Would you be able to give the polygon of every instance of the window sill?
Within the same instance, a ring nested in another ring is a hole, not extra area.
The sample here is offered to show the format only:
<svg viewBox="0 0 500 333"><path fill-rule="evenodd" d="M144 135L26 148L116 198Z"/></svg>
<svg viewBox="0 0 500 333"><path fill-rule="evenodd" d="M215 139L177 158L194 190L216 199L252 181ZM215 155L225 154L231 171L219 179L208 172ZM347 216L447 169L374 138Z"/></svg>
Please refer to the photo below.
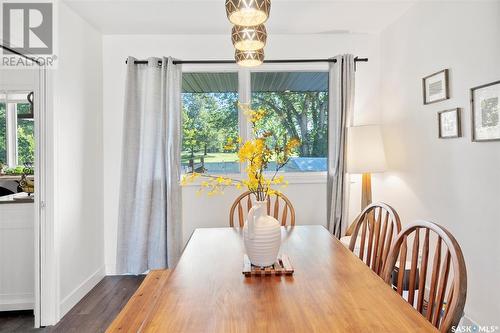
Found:
<svg viewBox="0 0 500 333"><path fill-rule="evenodd" d="M22 174L18 174L20 175L0 175L0 180L19 180L21 178ZM34 179L34 175L27 175L27 178L30 179Z"/></svg>

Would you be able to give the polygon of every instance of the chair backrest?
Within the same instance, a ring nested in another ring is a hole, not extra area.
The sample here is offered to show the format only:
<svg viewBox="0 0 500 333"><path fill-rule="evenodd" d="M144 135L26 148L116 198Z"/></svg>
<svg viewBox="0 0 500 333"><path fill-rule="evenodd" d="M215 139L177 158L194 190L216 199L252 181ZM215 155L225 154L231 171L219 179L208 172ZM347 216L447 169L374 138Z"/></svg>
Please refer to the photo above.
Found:
<svg viewBox="0 0 500 333"><path fill-rule="evenodd" d="M270 196L267 202L267 214L272 216L280 222L282 226L286 226L288 222L290 226L295 226L295 211L289 199L283 193L277 193L277 194ZM247 191L238 197L231 206L229 219L231 227L234 227L234 221L235 213L237 210L239 227L243 227L246 216L251 208L252 207L251 192ZM246 202L243 205L242 202ZM246 209L243 208L244 205Z"/></svg>
<svg viewBox="0 0 500 333"><path fill-rule="evenodd" d="M376 274L380 275L392 244L397 235L401 230L401 225L399 217L396 211L390 206L384 203L372 203L363 210L353 223L353 230L350 241L349 249L354 252L357 244L359 244L359 252L358 257L368 265Z"/></svg>
<svg viewBox="0 0 500 333"><path fill-rule="evenodd" d="M427 221L416 221L401 232L396 239L387 258L382 277L386 283L394 285L397 292L401 295L418 311L423 315L436 327L442 332L448 332L453 325L458 325L463 312L466 298L467 278L465 262L459 245L451 233L441 226ZM394 271L399 257L399 267L406 267L406 269L398 269L397 275ZM411 258L409 271L408 269L407 258ZM403 296L403 289L407 290L407 298ZM408 248L412 249L410 255L407 254ZM423 244L421 241L423 235Z"/></svg>

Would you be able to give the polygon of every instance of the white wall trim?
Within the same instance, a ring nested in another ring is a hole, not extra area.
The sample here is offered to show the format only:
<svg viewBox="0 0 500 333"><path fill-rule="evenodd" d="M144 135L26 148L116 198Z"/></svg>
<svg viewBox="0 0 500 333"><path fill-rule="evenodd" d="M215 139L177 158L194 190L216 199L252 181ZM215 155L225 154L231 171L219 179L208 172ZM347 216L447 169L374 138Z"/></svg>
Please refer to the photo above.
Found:
<svg viewBox="0 0 500 333"><path fill-rule="evenodd" d="M103 265L92 274L78 286L68 295L61 300L60 307L60 319L67 313L87 294L104 278L105 274L105 266Z"/></svg>
<svg viewBox="0 0 500 333"><path fill-rule="evenodd" d="M54 180L54 162L55 152L53 148L54 137L53 112L53 97L53 87L51 78L45 67L40 67L37 75L38 85L35 95L36 106L35 111L35 141L37 142L35 154L35 187L37 191L35 198L35 273L35 301L34 310L36 327L53 325L58 321L59 259L56 245Z"/></svg>

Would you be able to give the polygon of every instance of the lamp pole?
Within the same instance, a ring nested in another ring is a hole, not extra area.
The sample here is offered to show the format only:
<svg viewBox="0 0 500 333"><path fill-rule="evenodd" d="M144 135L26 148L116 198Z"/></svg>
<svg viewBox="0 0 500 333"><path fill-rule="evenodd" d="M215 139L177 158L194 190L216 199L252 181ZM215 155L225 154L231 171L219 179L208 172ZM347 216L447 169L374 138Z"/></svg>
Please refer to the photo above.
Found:
<svg viewBox="0 0 500 333"><path fill-rule="evenodd" d="M363 173L362 176L362 185L361 206L361 211L365 208L370 204L372 203L371 179L371 173Z"/></svg>

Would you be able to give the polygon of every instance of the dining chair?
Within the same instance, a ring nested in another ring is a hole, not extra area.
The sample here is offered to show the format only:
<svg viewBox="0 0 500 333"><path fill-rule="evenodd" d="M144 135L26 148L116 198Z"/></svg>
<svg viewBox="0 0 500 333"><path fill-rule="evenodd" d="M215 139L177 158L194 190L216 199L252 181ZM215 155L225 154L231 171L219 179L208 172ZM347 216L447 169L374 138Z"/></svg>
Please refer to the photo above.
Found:
<svg viewBox="0 0 500 333"><path fill-rule="evenodd" d="M295 211L293 206L289 199L283 193L278 193L269 197L267 204L267 214L271 215L279 221L283 227L288 224L294 227L295 223ZM231 207L229 219L230 223L230 227L234 227L234 222L235 212L237 211L239 227L243 227L245 218L249 211L252 207L251 192L248 191L238 196ZM247 206L245 211L242 206ZM272 215L271 212L271 207L272 209Z"/></svg>
<svg viewBox="0 0 500 333"><path fill-rule="evenodd" d="M417 221L403 230L397 237L390 251L381 277L396 290L403 297L403 289L408 289L406 300L411 305L436 327L442 332L449 332L452 326L458 325L462 315L466 299L467 283L467 276L465 263L461 249L458 243L451 233L442 226L426 221ZM399 267L406 266L407 258L411 258L410 270L399 269L397 275L393 273L399 258ZM423 244L420 240L423 234ZM409 255L407 249L411 249ZM403 286L406 281L407 287Z"/></svg>
<svg viewBox="0 0 500 333"><path fill-rule="evenodd" d="M392 244L397 235L401 230L401 224L400 219L396 211L390 206L384 203L379 202L368 205L358 216L353 223L353 227L348 248L355 253L364 262L377 274L380 275Z"/></svg>

